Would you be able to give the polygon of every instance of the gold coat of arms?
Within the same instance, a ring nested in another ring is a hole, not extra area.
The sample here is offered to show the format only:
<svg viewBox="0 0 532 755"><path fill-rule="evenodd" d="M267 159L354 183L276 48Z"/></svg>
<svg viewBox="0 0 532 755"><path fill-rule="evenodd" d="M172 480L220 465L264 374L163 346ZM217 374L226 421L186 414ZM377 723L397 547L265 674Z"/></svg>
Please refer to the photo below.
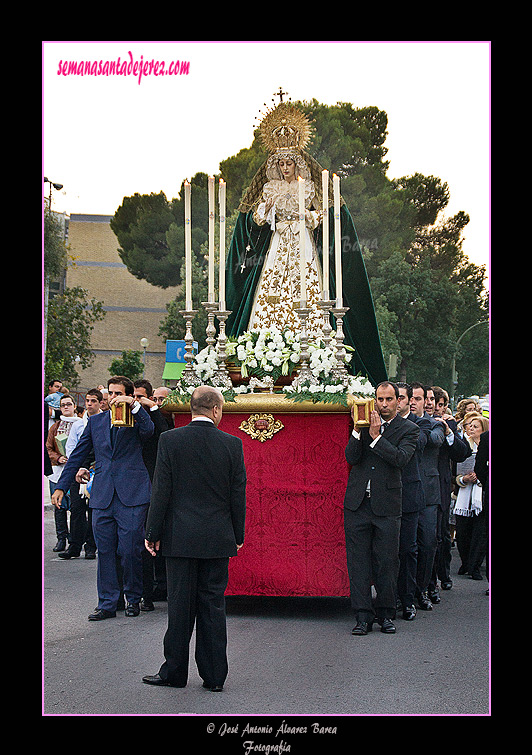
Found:
<svg viewBox="0 0 532 755"><path fill-rule="evenodd" d="M268 413L253 414L246 420L241 423L239 429L248 434L251 438L256 439L262 442L272 438L274 434L284 428L284 426L281 421L275 419L273 415Z"/></svg>

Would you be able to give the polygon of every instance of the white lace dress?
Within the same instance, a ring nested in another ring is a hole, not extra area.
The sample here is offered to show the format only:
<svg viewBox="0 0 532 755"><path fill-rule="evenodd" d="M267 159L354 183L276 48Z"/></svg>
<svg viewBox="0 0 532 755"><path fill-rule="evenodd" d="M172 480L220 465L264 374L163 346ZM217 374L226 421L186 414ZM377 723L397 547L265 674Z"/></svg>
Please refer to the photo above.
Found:
<svg viewBox="0 0 532 755"><path fill-rule="evenodd" d="M296 331L300 328L300 320L293 308L298 306L300 299L299 188L299 181L271 180L265 184L262 199L254 213L254 221L260 225L270 223L273 233L269 248L255 296L249 326L250 330L275 327L281 330L290 329ZM317 227L320 221L320 213L308 209L314 196L315 189L312 181L306 180L305 187L306 222L305 227L306 295L307 307L312 309L306 324L309 337L320 335L324 321L322 311L316 306L320 299L322 286L321 269L311 231Z"/></svg>

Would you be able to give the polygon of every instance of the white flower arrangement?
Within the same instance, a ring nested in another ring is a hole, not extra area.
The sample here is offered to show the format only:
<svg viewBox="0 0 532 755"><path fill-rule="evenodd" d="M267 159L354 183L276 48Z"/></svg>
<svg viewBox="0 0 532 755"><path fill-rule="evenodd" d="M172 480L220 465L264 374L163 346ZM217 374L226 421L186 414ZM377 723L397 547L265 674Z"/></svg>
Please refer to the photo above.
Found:
<svg viewBox="0 0 532 755"><path fill-rule="evenodd" d="M240 367L241 377L246 378L252 375L259 377L271 376L274 382L282 375L289 376L299 363L301 347L298 336L291 330L280 331L274 328L266 330L253 330L244 332L235 340L229 340L226 346L226 354L229 362L233 362Z"/></svg>
<svg viewBox="0 0 532 755"><path fill-rule="evenodd" d="M336 357L337 349L333 346L325 347L322 342L309 343L309 367L313 377L305 382L285 387L284 392L295 401L329 402L340 403L347 406L347 394L362 398L370 398L374 396L374 388L370 381L364 376L360 375L354 376L348 375L347 382L334 375L333 370L337 366ZM344 363L349 363L352 358L352 353L347 353L344 358ZM352 352L353 350L344 344L344 348Z"/></svg>
<svg viewBox="0 0 532 755"><path fill-rule="evenodd" d="M300 366L301 346L298 334L290 330L282 331L272 328L267 330L253 330L244 332L236 339L228 339L226 346L227 364L233 363L240 368L241 377L272 378L273 384L282 376L288 376ZM333 370L337 367L336 354L337 350L334 345L325 346L321 340L308 343L309 358L308 362L312 377L305 382L285 386L283 390L287 398L295 401L330 402L347 405L347 394L368 399L374 397L374 387L366 377L361 375L347 375L347 381L334 375ZM192 369L204 385L210 384L218 368L218 355L215 347L206 347L196 355L191 363ZM178 400L186 403L194 389L180 380L166 401ZM224 392L225 399L231 401L237 395L254 392L252 387L242 384ZM352 358L352 353L347 353L344 360L348 364ZM344 348L349 352L354 350L344 344Z"/></svg>
<svg viewBox="0 0 532 755"><path fill-rule="evenodd" d="M195 358L191 365L197 376L202 380L203 384L208 384L208 382L214 375L218 367L217 353L215 348L207 346L195 356Z"/></svg>

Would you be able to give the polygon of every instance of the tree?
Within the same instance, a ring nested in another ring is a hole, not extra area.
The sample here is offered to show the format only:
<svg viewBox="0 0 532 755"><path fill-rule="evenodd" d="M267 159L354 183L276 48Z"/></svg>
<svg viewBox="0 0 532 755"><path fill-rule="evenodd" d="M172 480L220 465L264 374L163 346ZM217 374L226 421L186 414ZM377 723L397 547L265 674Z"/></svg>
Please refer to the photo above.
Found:
<svg viewBox="0 0 532 755"><path fill-rule="evenodd" d="M184 181L180 193L180 197L169 202L164 193L144 195L136 194L132 197L124 197L122 205L118 208L110 222L111 227L117 238L120 245L118 251L119 255L131 274L152 284L164 288L178 285L182 282L181 273L181 264L184 258L184 197ZM201 245L208 236L207 174L199 173L191 179L191 224L192 248L198 255Z"/></svg>
<svg viewBox="0 0 532 755"><path fill-rule="evenodd" d="M463 232L470 219L463 210L450 218L444 217L450 196L450 187L439 178L418 173L393 179L388 178L389 163L386 159L387 114L376 107L355 108L350 102L327 106L313 101L297 103L308 116L314 128L313 139L307 149L323 167L341 176L341 191L355 222L373 295L385 361L391 353L399 355L399 377L451 386L451 362L458 338L465 328L487 317L487 296L484 288L485 268L471 263L462 251ZM161 203L168 220L163 236L168 250L161 257L173 269L160 276L153 274L155 253L141 231L147 227L147 220L140 209L123 221L120 207L116 214L114 227L123 249L123 258L129 268L157 285L177 285L182 279L184 234L182 200ZM196 340L203 342L205 312L199 303L205 294L206 263L204 242L207 238L207 176L199 172L192 180L192 224L195 259L193 270L194 308L199 310L193 332ZM227 216L235 211L245 190L267 156L257 130L251 145L220 163L220 173L227 183ZM462 353L458 354L461 384L470 386L472 371L476 376L476 383L486 383L488 373L487 340L478 334L477 364L473 366ZM185 308L182 294L169 307L169 314L161 326L161 336L184 338L184 323L178 311ZM129 252L129 235L136 237L135 257Z"/></svg>
<svg viewBox="0 0 532 755"><path fill-rule="evenodd" d="M208 240L199 247L200 254L192 257L191 281L193 308L197 313L192 322L192 329L194 340L198 342L198 351L206 347L206 329L208 322L207 312L202 302L208 302ZM159 335L168 339L183 340L185 332L185 320L179 312L185 310L185 292L184 287L174 300L167 305L168 313L160 325ZM215 292L218 288L218 272L219 252L218 248L219 230L219 220L215 225L215 237L217 241L215 248ZM236 210L231 217L226 217L226 247L228 247L233 230L237 215ZM184 280L185 270L185 264L183 260L180 276Z"/></svg>
<svg viewBox="0 0 532 755"><path fill-rule="evenodd" d="M45 278L55 278L62 274L67 262L67 248L64 238L63 227L55 214L46 208L44 212L43 221L43 267Z"/></svg>
<svg viewBox="0 0 532 755"><path fill-rule="evenodd" d="M47 324L47 340L45 358L45 377L46 381L59 375L65 383L74 386L79 385L79 376L76 369L77 363L83 370L94 362L94 355L91 349L91 335L95 322L102 320L105 315L102 304L93 298L89 300L87 291L80 287L66 288L62 295L55 297L49 302Z"/></svg>
<svg viewBox="0 0 532 755"><path fill-rule="evenodd" d="M123 350L120 358L114 358L111 363L108 369L111 376L121 375L127 377L134 382L142 376L144 369L142 358L142 352L135 350Z"/></svg>

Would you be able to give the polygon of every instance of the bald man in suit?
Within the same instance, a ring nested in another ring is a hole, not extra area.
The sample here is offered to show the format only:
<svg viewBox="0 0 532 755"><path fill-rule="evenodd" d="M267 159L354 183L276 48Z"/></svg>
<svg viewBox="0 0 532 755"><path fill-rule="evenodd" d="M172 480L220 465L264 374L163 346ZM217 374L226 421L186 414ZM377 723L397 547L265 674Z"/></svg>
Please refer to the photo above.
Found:
<svg viewBox="0 0 532 755"><path fill-rule="evenodd" d="M227 586L229 558L235 556L244 541L246 498L246 476L242 440L217 428L222 417L224 398L218 389L200 385L191 396L191 422L186 426L165 432L160 437L150 506L146 526L146 546L153 556L160 550L166 558L168 594L168 625L163 644L165 659L157 674L143 677L143 683L159 686L185 687L188 679L189 646L194 624L196 628L195 659L204 687L213 691L221 691L228 673L226 616L224 594Z"/></svg>

